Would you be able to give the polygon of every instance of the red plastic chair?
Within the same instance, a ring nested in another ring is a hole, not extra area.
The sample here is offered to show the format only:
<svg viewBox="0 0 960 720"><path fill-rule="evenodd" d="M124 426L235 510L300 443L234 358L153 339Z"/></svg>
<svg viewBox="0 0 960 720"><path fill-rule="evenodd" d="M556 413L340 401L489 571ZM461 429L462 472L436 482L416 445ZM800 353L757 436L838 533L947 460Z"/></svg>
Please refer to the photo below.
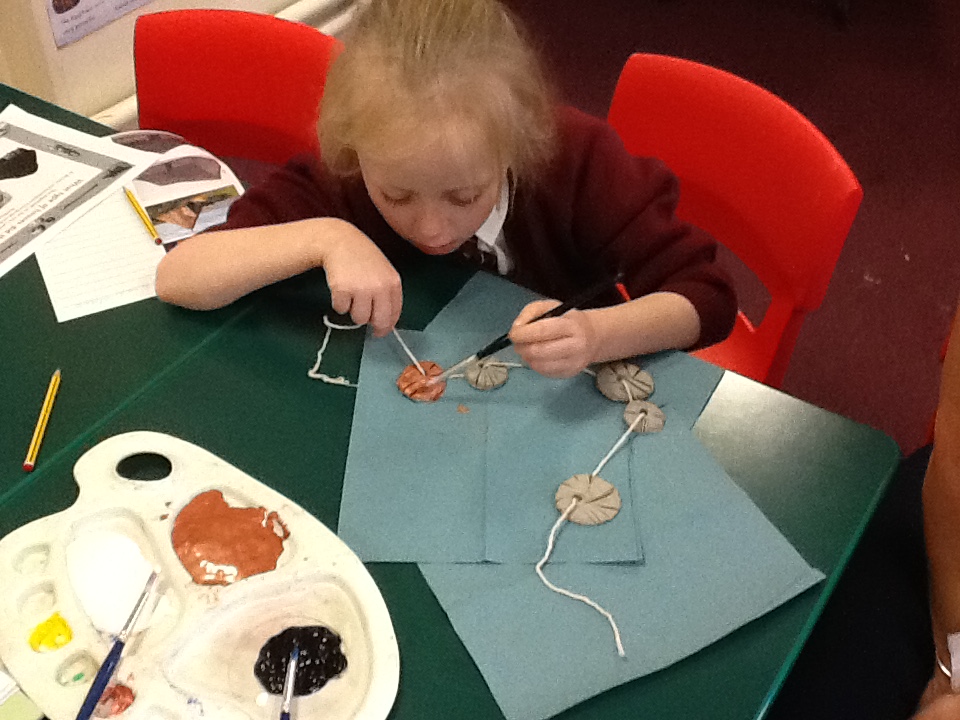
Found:
<svg viewBox="0 0 960 720"><path fill-rule="evenodd" d="M301 152L320 152L315 128L328 67L343 45L340 41L304 24L250 12L210 9L185 9L143 15L137 19L134 36L134 54L140 128L172 131L221 157L239 157L279 164Z"/></svg>
<svg viewBox="0 0 960 720"><path fill-rule="evenodd" d="M740 312L732 336L717 345L692 353L700 358L775 387L780 387L806 314L820 307L842 248L863 196L862 188L847 164L826 137L796 109L766 90L731 73L688 60L652 54L635 54L629 58L618 80L608 117L632 154L662 158L682 182L678 215L710 232L752 271L769 292L771 300L762 320L755 326Z"/></svg>

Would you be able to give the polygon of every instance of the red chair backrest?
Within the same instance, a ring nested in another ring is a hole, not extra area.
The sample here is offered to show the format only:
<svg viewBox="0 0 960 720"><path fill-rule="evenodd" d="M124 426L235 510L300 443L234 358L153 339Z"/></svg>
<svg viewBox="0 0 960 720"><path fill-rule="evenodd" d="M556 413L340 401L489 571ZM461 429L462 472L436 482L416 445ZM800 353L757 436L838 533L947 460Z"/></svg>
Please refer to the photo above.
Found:
<svg viewBox="0 0 960 720"><path fill-rule="evenodd" d="M773 298L788 297L801 313L816 309L822 302L842 248L862 198L862 188L849 167L827 138L795 108L761 87L728 72L688 60L652 54L635 54L628 59L616 86L608 118L632 154L661 158L680 177L682 193L677 215L705 229L737 255L765 286Z"/></svg>
<svg viewBox="0 0 960 720"><path fill-rule="evenodd" d="M316 126L327 70L343 44L307 25L260 14L233 10L189 9L146 14L138 18L135 26L134 53L140 128L169 130L221 157L241 157L281 164L297 153L319 151Z"/></svg>

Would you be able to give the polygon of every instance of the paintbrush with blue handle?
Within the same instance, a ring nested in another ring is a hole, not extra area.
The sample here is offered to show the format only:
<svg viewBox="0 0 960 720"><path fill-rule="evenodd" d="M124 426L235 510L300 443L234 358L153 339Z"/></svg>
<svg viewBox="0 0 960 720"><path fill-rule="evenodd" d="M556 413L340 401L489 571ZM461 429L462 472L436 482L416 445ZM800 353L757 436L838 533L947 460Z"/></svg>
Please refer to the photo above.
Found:
<svg viewBox="0 0 960 720"><path fill-rule="evenodd" d="M92 716L119 663L127 641L155 586L158 578L158 572L155 568L151 573L138 600L126 622L117 636L112 647L100 667L77 715L76 720L89 720Z"/></svg>
<svg viewBox="0 0 960 720"><path fill-rule="evenodd" d="M290 720L290 710L294 692L295 679L299 656L299 647L295 646L289 658L283 689L280 720Z"/></svg>

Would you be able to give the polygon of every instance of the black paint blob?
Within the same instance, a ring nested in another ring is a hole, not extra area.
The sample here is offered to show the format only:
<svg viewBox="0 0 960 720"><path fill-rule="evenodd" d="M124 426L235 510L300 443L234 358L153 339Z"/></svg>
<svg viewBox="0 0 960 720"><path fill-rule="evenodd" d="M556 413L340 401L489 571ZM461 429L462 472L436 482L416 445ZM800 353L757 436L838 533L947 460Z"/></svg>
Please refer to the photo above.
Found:
<svg viewBox="0 0 960 720"><path fill-rule="evenodd" d="M266 691L273 694L282 694L289 659L294 647L299 647L299 657L294 685L294 696L308 695L320 689L330 680L338 676L347 666L347 660L341 649L341 637L325 626L301 626L287 628L267 641L260 650L254 669L255 676Z"/></svg>

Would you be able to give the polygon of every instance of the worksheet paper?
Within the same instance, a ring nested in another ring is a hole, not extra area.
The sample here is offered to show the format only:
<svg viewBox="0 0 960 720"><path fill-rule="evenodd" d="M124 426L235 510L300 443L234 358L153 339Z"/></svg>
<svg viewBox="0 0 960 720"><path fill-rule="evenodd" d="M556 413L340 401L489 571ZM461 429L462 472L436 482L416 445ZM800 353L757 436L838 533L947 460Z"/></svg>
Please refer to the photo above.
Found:
<svg viewBox="0 0 960 720"><path fill-rule="evenodd" d="M638 360L656 381L652 400L664 408L668 422L660 434L633 436L600 474L618 488L625 506L609 524L587 528L567 522L559 531L555 551L543 572L555 584L587 596L614 614L627 655L618 657L611 628L604 616L582 603L549 591L533 571L558 516L553 497L556 487L574 472L590 473L623 431L622 405L603 398L586 375L564 381L547 380L525 369L513 369L505 387L482 394L460 380L451 380L441 401L428 406L409 401L391 384L407 361L393 339L366 337L340 511L339 533L363 560L415 560L508 720L546 719L596 694L680 661L823 580L717 463L691 431L724 371L680 352L667 352ZM478 273L421 333L400 331L416 355L448 367L501 333L534 295L499 278Z"/></svg>
<svg viewBox="0 0 960 720"><path fill-rule="evenodd" d="M155 156L77 131L30 114L11 104L0 113L0 278L66 228L91 207L147 166Z"/></svg>
<svg viewBox="0 0 960 720"><path fill-rule="evenodd" d="M153 224L164 244L176 243L213 226L225 223L230 205L244 192L243 185L227 165L205 150L191 145L180 145L165 152L146 170L136 177L132 184L134 192Z"/></svg>
<svg viewBox="0 0 960 720"><path fill-rule="evenodd" d="M38 250L36 254L41 273L58 322L63 322L155 296L155 277L157 265L165 253L164 247L155 243L122 190L115 190L56 237Z"/></svg>
<svg viewBox="0 0 960 720"><path fill-rule="evenodd" d="M128 183L141 204L156 223L166 245L157 245L121 187L112 189L82 216L35 253L57 320L63 322L149 298L154 297L156 268L166 251L181 240L224 220L230 203L243 192L242 184L224 163L204 150L191 145L181 145L161 154L145 153L152 162ZM207 178L176 177L177 166L197 160L207 168ZM160 223L161 217L175 217L176 222ZM172 237L166 228L174 228Z"/></svg>

